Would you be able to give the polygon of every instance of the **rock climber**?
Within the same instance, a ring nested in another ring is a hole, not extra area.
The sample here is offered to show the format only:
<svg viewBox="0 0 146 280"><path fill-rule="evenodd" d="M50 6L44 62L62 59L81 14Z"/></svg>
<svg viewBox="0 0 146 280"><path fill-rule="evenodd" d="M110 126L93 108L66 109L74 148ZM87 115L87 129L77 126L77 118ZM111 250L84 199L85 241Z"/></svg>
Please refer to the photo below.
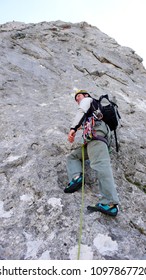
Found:
<svg viewBox="0 0 146 280"><path fill-rule="evenodd" d="M97 118L87 118L87 112L89 112L91 105L93 99L89 93L85 90L78 90L75 94L75 100L78 104L78 108L77 113L72 123L70 130L68 134L68 142L73 143L77 132L80 127L83 126L84 150L84 156L85 160L89 159L90 163L90 167L97 172L98 181L99 185L100 197L98 201L95 205L88 206L87 209L91 211L98 211L111 216L116 216L118 212L118 207L119 201L114 180L113 175L108 147L107 142L110 141L110 131L107 125L102 119L102 115ZM72 151L67 157L67 171L69 182L68 186L65 187L64 192L67 193L72 193L79 190L82 186L82 146ZM91 128L91 121L94 122L94 137L90 138Z"/></svg>

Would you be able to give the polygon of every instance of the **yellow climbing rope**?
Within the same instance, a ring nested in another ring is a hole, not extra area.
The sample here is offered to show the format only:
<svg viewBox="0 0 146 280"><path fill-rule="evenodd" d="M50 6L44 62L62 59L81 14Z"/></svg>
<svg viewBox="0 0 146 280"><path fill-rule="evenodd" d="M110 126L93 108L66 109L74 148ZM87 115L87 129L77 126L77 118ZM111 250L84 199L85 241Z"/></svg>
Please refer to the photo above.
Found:
<svg viewBox="0 0 146 280"><path fill-rule="evenodd" d="M80 214L80 223L79 234L78 249L77 260L81 259L80 258L81 244L82 233L83 217L84 201L84 181L85 173L84 175L85 171L85 165L84 150L84 143L82 146L82 200Z"/></svg>

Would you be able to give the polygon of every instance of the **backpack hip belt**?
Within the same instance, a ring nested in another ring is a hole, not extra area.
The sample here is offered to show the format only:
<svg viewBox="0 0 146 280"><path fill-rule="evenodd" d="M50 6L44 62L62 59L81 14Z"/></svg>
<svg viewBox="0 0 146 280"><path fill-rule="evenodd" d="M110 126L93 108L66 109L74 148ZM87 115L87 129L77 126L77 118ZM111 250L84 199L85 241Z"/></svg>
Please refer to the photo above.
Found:
<svg viewBox="0 0 146 280"><path fill-rule="evenodd" d="M104 142L106 144L107 144L108 147L108 142L106 138L104 136L98 135L95 136L93 132L93 136L92 140L98 140Z"/></svg>

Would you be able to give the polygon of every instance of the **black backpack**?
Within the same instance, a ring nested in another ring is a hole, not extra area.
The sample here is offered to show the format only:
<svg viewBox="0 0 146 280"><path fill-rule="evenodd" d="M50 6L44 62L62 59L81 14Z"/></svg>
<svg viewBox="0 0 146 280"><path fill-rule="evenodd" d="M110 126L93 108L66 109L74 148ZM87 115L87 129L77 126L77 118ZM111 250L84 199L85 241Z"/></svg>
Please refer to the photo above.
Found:
<svg viewBox="0 0 146 280"><path fill-rule="evenodd" d="M118 145L116 130L118 126L119 119L121 118L119 113L118 110L118 105L109 99L108 94L104 95L102 95L98 100L94 98L91 104L91 106L88 112L89 115L93 114L95 111L95 117L96 115L96 111L98 110L102 113L103 117L102 120L109 126L110 130L114 132L116 146L116 150L118 153L119 149L119 143ZM102 100L105 99L107 100L109 104L107 105L102 105Z"/></svg>

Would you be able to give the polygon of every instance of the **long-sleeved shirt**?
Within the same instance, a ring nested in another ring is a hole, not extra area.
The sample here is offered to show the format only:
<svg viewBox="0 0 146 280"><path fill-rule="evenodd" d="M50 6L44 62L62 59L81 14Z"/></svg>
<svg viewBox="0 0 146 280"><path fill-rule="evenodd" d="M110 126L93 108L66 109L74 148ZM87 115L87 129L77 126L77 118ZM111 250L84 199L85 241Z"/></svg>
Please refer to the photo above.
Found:
<svg viewBox="0 0 146 280"><path fill-rule="evenodd" d="M71 129L74 129L76 132L77 130L82 124L86 116L86 114L88 110L90 107L91 103L93 99L89 97L86 97L82 99L79 105L77 113L75 117L71 126Z"/></svg>

